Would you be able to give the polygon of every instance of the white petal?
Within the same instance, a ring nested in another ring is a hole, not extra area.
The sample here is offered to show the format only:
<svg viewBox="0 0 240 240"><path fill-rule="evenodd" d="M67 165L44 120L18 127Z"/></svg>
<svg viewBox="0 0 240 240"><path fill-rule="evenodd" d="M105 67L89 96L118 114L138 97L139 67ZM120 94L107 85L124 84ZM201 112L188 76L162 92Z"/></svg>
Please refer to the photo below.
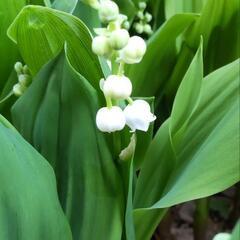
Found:
<svg viewBox="0 0 240 240"><path fill-rule="evenodd" d="M129 78L125 77L126 76L110 75L106 80L104 83L103 90L104 94L114 99L126 99L131 95L132 89L132 84Z"/></svg>
<svg viewBox="0 0 240 240"><path fill-rule="evenodd" d="M96 123L99 130L103 132L112 132L119 131L123 129L126 123L125 117L123 112L121 108L116 106L109 108L105 107L98 110L96 117Z"/></svg>
<svg viewBox="0 0 240 240"><path fill-rule="evenodd" d="M132 131L138 130L145 131L145 132L148 130L150 123L154 121L157 118L151 112L150 106L146 101L142 100L137 100L130 104L124 109L124 112L126 120L126 124L130 127Z"/></svg>

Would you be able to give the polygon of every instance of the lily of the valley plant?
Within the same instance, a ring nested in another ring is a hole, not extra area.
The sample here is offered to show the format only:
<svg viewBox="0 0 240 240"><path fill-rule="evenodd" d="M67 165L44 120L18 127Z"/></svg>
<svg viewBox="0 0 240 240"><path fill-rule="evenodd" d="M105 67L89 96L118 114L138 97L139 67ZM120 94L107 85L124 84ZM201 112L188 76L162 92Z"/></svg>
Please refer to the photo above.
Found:
<svg viewBox="0 0 240 240"><path fill-rule="evenodd" d="M178 204L194 200L196 208L194 220L194 239L201 239L206 228L209 197L227 189L239 182L239 63L238 14L240 10L238 0L181 0L67 0L9 0L0 2L0 181L0 240L152 240L156 229L172 207ZM232 233L219 233L212 239L237 240L238 223Z"/></svg>

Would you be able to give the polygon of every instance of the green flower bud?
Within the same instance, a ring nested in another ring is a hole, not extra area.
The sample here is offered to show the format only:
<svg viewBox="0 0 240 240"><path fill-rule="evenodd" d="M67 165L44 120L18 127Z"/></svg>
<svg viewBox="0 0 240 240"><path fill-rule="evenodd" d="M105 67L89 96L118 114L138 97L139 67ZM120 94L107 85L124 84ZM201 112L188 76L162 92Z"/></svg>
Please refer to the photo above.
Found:
<svg viewBox="0 0 240 240"><path fill-rule="evenodd" d="M145 24L143 27L143 31L148 34L151 35L152 33L152 29L150 25L149 24Z"/></svg>
<svg viewBox="0 0 240 240"><path fill-rule="evenodd" d="M122 25L123 28L129 30L130 29L130 25L129 21L125 21Z"/></svg>
<svg viewBox="0 0 240 240"><path fill-rule="evenodd" d="M139 2L138 7L140 8L138 9L144 10L146 8L147 4L144 2Z"/></svg>
<svg viewBox="0 0 240 240"><path fill-rule="evenodd" d="M106 23L117 20L118 19L119 11L118 5L114 2L109 0L106 0L101 2L98 11L100 20L104 23Z"/></svg>
<svg viewBox="0 0 240 240"><path fill-rule="evenodd" d="M136 23L134 26L136 31L138 34L142 34L143 32L143 25L139 23Z"/></svg>
<svg viewBox="0 0 240 240"><path fill-rule="evenodd" d="M130 37L128 31L124 29L119 29L114 31L113 31L110 36L109 41L112 48L116 50L119 50L126 46Z"/></svg>
<svg viewBox="0 0 240 240"><path fill-rule="evenodd" d="M18 75L22 73L23 69L23 66L21 62L16 62L14 66L14 68Z"/></svg>
<svg viewBox="0 0 240 240"><path fill-rule="evenodd" d="M29 69L27 65L24 65L22 70L24 74L28 74L29 76L30 72Z"/></svg>
<svg viewBox="0 0 240 240"><path fill-rule="evenodd" d="M99 4L98 0L82 0L83 2L89 5L93 8L98 9L100 4Z"/></svg>
<svg viewBox="0 0 240 240"><path fill-rule="evenodd" d="M26 87L30 85L29 84L31 83L31 77L29 75L25 74L21 74L18 76L18 80L20 84L21 85Z"/></svg>
<svg viewBox="0 0 240 240"><path fill-rule="evenodd" d="M138 11L137 13L137 17L142 20L144 17L144 15L142 11Z"/></svg>
<svg viewBox="0 0 240 240"><path fill-rule="evenodd" d="M150 13L146 13L145 16L146 23L147 22L151 22L152 18L152 15Z"/></svg>
<svg viewBox="0 0 240 240"><path fill-rule="evenodd" d="M23 86L19 83L18 83L14 85L13 88L13 92L15 96L19 97L20 96L25 92L26 88L27 87Z"/></svg>
<svg viewBox="0 0 240 240"><path fill-rule="evenodd" d="M98 36L94 38L92 42L92 51L99 56L107 56L111 53L111 49L112 50L110 45L109 42L108 38L104 36Z"/></svg>

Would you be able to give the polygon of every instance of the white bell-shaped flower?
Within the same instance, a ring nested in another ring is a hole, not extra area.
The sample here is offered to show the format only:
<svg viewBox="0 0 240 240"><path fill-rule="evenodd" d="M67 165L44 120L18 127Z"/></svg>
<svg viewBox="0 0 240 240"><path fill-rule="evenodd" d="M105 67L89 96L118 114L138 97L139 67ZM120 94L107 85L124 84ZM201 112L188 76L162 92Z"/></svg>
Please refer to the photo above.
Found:
<svg viewBox="0 0 240 240"><path fill-rule="evenodd" d="M118 50L119 50L125 47L127 44L129 40L130 36L129 37L129 32L127 30L123 29L120 29L113 31L110 36L109 39L110 44L113 49Z"/></svg>
<svg viewBox="0 0 240 240"><path fill-rule="evenodd" d="M117 20L118 19L119 11L118 5L114 2L110 0L103 0L105 1L101 1L98 10L100 20L104 23L108 23L108 22Z"/></svg>
<svg viewBox="0 0 240 240"><path fill-rule="evenodd" d="M126 63L129 64L139 63L142 59L146 51L146 44L144 40L140 37L136 36L134 36L129 39L128 43L125 48L122 49L120 53L120 59Z"/></svg>
<svg viewBox="0 0 240 240"><path fill-rule="evenodd" d="M95 37L92 41L92 51L99 56L108 56L111 52L111 46L110 46L108 38L104 36L99 36Z"/></svg>
<svg viewBox="0 0 240 240"><path fill-rule="evenodd" d="M98 110L96 117L96 123L99 130L103 132L108 132L108 133L122 130L125 126L126 122L124 114L121 108L116 106L114 106L110 108L106 107L104 107Z"/></svg>
<svg viewBox="0 0 240 240"><path fill-rule="evenodd" d="M126 124L130 127L133 132L137 130L140 130L145 132L148 131L149 126L151 122L153 122L156 118L156 116L152 113L151 112L150 106L146 101L142 100L135 100L124 109L124 113L126 120Z"/></svg>
<svg viewBox="0 0 240 240"><path fill-rule="evenodd" d="M132 84L130 80L130 79L125 76L114 75L110 75L104 82L102 87L104 92L105 96L108 96L114 99L126 99L129 97L130 97L132 90Z"/></svg>
<svg viewBox="0 0 240 240"><path fill-rule="evenodd" d="M231 234L227 233L220 233L216 235L215 236L213 239L214 240L230 240L231 238Z"/></svg>

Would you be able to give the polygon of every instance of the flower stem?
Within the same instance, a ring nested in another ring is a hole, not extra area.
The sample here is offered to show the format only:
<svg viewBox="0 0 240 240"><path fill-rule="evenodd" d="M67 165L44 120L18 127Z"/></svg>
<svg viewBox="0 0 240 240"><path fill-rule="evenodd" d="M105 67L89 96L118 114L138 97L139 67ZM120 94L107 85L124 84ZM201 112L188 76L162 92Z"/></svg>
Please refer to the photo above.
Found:
<svg viewBox="0 0 240 240"><path fill-rule="evenodd" d="M125 64L122 60L119 65L118 71L118 75L122 76L124 73L124 68Z"/></svg>
<svg viewBox="0 0 240 240"><path fill-rule="evenodd" d="M130 105L133 104L133 101L131 97L129 97L126 99Z"/></svg>
<svg viewBox="0 0 240 240"><path fill-rule="evenodd" d="M109 96L105 96L107 108L111 108L113 105L112 106L112 101L110 97Z"/></svg>
<svg viewBox="0 0 240 240"><path fill-rule="evenodd" d="M6 97L1 100L0 99L0 104L1 104L6 101L13 95L13 91L11 91Z"/></svg>

